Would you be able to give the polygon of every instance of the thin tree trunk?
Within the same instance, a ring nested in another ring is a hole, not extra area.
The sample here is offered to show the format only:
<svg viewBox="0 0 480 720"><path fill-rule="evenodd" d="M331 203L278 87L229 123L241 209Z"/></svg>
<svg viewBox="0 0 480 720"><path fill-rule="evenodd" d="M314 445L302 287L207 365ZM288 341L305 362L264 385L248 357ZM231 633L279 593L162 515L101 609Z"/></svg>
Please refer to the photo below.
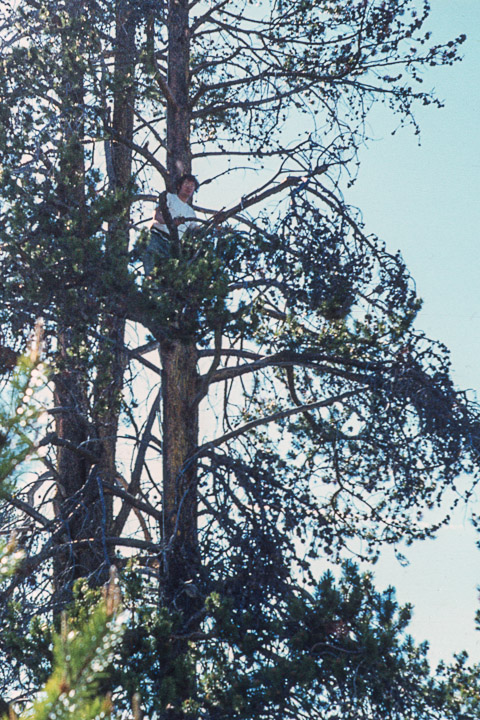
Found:
<svg viewBox="0 0 480 720"><path fill-rule="evenodd" d="M78 344L72 340L72 328L64 327L59 330L58 340L59 350L59 370L55 377L55 404L60 410L56 418L56 434L61 441L67 443L68 447L59 447L57 454L58 487L57 496L57 514L63 525L64 535L61 544L65 541L72 543L67 551L59 551L54 558L54 610L57 614L72 597L72 587L75 580L84 576L99 582L103 566L107 560L104 554L105 544L96 540L103 523L103 515L99 500L99 491L94 473L90 473L91 465L85 457L73 448L86 448L85 444L89 436L86 409L85 369L78 361ZM75 541L92 538L90 546L75 546Z"/></svg>
<svg viewBox="0 0 480 720"><path fill-rule="evenodd" d="M104 482L113 482L116 469L116 445L125 363L123 348L125 321L117 312L117 301L112 290L112 308L107 307L100 325L103 342L97 358L97 374L95 379L93 416L87 421L87 397L88 367L81 360L81 349L88 341L88 325L82 328L75 313L60 310L58 342L59 348L59 371L56 377L56 402L63 410L57 420L57 436L71 447L85 447L85 442L94 434L93 454L98 456L98 461L93 467L79 452L62 446L58 453L59 491L57 499L58 514L65 528L65 539L71 543L68 553L57 553L54 564L56 592L55 602L57 611L70 600L73 581L86 576L94 585L107 581L112 557L107 540L113 520L113 505L111 496L104 492ZM111 277L127 276L129 225L129 213L128 194L132 164L132 152L128 145L133 136L135 55L135 23L129 0L118 0L116 11L116 34L112 155L113 177L109 179L111 192L119 194L118 215L109 226L105 247L106 269ZM86 232L85 165L83 144L84 81L80 63L74 53L79 51L79 44L70 45L78 32L75 24L85 9L84 2L72 0L69 9L73 32L65 34L62 97L64 106L63 143L58 191L61 204L77 217L76 237L73 241L81 243ZM75 546L75 540L90 540L88 545Z"/></svg>
<svg viewBox="0 0 480 720"><path fill-rule="evenodd" d="M136 55L135 36L136 24L131 0L118 0L116 7L116 33L112 140L111 144L112 172L109 189L120 197L118 215L109 223L105 254L107 270L110 277L126 278L128 271L128 255L130 212L128 195L132 171L132 155L131 144L133 137L135 90L135 65ZM123 349L125 328L125 314L117 304L118 292L113 293L112 306L102 320L101 333L104 340L97 363L98 371L95 386L95 419L102 448L100 473L103 480L114 483L116 471L116 444L126 359ZM108 497L109 526L112 521L112 497Z"/></svg>

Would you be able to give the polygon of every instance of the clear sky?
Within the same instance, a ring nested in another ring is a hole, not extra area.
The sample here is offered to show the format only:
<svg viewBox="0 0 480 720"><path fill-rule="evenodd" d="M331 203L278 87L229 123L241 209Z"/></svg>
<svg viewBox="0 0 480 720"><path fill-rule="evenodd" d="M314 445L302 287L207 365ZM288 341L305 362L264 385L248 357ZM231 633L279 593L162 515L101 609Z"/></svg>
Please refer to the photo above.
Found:
<svg viewBox="0 0 480 720"><path fill-rule="evenodd" d="M374 232L386 241L390 251L400 250L417 284L418 294L425 302L416 325L430 337L444 342L451 350L454 378L459 387L480 391L480 284L479 280L480 188L480 0L434 0L429 25L438 41L448 40L462 33L467 33L467 41L463 46L464 61L449 68L433 68L424 73L424 88L435 88L437 96L446 102L445 109L420 108L416 115L422 129L421 146L411 130L405 129L392 136L396 121L380 110L371 116L371 132L375 138L362 152L359 181L345 197L353 204L361 208L368 231ZM431 647L431 660L448 659L452 652L467 648L472 659L480 662L480 632L474 630L474 613L480 606L480 551L475 547L476 535L469 521L469 509L461 508L451 525L440 533L437 540L420 543L405 551L411 565L403 569L388 551L374 570L379 589L390 583L396 587L399 600L413 602L415 610L412 632L417 640L429 639Z"/></svg>

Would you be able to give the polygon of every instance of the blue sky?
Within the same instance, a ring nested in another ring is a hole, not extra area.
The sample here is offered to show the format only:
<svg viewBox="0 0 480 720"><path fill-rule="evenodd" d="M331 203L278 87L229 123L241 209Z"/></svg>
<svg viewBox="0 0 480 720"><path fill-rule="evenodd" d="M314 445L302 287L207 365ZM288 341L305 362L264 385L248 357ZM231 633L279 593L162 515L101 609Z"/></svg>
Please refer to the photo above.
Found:
<svg viewBox="0 0 480 720"><path fill-rule="evenodd" d="M430 69L424 75L424 87L435 88L437 96L447 104L444 109L420 108L416 115L422 130L421 145L408 127L391 136L396 123L386 112L376 111L370 121L370 132L375 138L362 152L359 180L346 197L353 204L361 208L368 231L374 232L385 240L390 250L400 250L416 282L418 293L425 303L416 323L429 337L443 341L451 351L454 378L459 387L480 391L480 285L479 281L480 189L480 0L433 0L430 26L438 42L466 32L468 41L463 46L464 61L452 67ZM403 569L388 550L374 571L379 589L389 584L396 586L399 600L413 602L415 609L412 631L417 640L429 639L433 663L466 647L474 660L480 661L480 633L474 630L474 615L480 604L477 587L480 583L480 551L475 547L476 535L469 522L469 509L460 508L449 527L440 532L437 540L420 543L405 551L411 565Z"/></svg>

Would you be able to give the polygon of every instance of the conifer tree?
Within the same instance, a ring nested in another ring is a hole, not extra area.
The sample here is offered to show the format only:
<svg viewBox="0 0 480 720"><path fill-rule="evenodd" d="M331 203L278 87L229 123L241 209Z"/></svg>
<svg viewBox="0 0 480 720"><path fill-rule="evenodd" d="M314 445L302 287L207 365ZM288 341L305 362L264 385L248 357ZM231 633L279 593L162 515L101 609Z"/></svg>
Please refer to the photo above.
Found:
<svg viewBox="0 0 480 720"><path fill-rule="evenodd" d="M320 557L335 562L348 551L373 559L383 544L426 537L436 525L418 520L454 492L457 476L478 466L478 410L451 382L447 349L426 339L413 325L420 303L404 262L366 230L341 193L363 141L368 108L381 101L415 127L414 105L438 102L420 86L423 67L456 62L463 37L435 46L427 29L429 3L410 0L290 0L267 3L125 0L22 0L2 7L0 146L2 370L22 350L35 319L42 315L53 389L43 440L45 468L5 510L4 530L26 523L24 567L3 590L4 616L21 606L18 622L26 626L41 608L58 616L85 578L94 587L106 582L112 562L127 570L140 621L124 637L135 649L130 665L127 645L119 682L128 696L140 689L147 706L169 720L191 717L282 717L314 712L326 718L364 708L365 714L404 718L410 712L399 697L387 708L380 688L375 696L368 678L385 638L354 624L366 609L359 596L353 617L342 617L342 598L327 581L321 584L311 562ZM144 278L139 257L147 239L136 231L160 189L174 190L180 176L218 159L219 174L243 165L259 172L231 205L211 197L196 231L180 237L172 225L172 256L157 260L151 277ZM311 612L320 623L319 638L294 644L295 616ZM350 591L374 597L361 578L349 572ZM138 404L140 368L154 391ZM394 663L395 648L387 645L385 658ZM158 347L160 364L145 355ZM161 411L161 438L154 426Z"/></svg>

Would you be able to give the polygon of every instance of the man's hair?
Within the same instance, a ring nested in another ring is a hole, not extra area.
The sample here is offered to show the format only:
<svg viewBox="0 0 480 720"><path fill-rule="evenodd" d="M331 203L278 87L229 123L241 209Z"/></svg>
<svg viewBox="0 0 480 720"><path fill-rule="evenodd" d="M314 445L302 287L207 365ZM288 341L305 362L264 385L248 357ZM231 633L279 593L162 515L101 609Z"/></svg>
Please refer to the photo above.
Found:
<svg viewBox="0 0 480 720"><path fill-rule="evenodd" d="M176 184L176 192L178 193L180 190L182 186L183 182L188 180L194 182L195 186L195 191L198 190L200 184L196 177L192 174L183 174L179 179Z"/></svg>

